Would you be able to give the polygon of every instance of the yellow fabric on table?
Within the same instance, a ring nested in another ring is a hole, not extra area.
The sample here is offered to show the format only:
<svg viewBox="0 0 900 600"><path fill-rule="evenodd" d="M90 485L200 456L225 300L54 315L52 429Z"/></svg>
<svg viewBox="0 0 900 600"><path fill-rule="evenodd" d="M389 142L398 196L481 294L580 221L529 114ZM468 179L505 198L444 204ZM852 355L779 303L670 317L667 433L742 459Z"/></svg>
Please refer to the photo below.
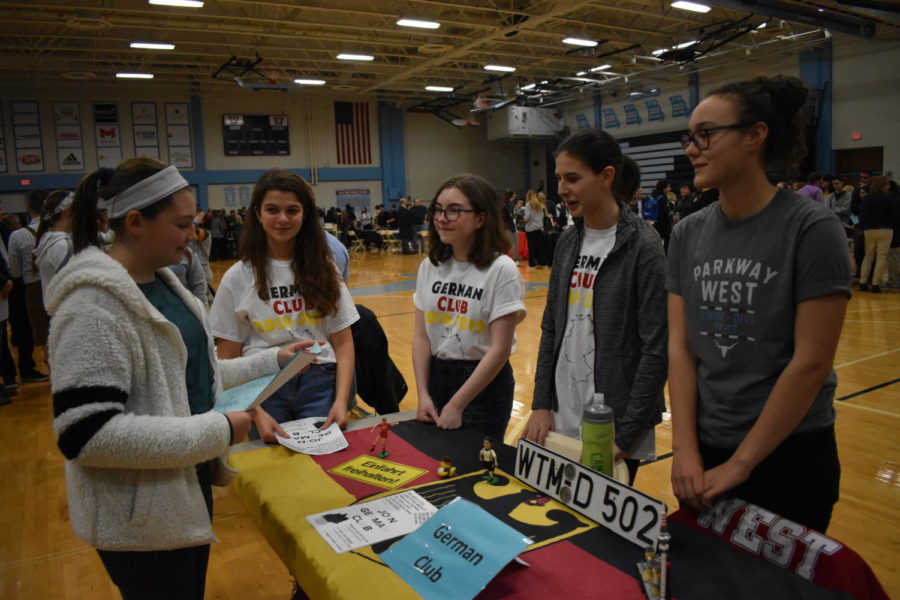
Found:
<svg viewBox="0 0 900 600"><path fill-rule="evenodd" d="M231 465L240 471L233 484L251 516L278 555L311 598L354 598L379 599L416 598L420 597L368 547L338 555L305 519L307 515L350 505L357 500L331 478L310 456L299 454L279 446L230 455Z"/></svg>

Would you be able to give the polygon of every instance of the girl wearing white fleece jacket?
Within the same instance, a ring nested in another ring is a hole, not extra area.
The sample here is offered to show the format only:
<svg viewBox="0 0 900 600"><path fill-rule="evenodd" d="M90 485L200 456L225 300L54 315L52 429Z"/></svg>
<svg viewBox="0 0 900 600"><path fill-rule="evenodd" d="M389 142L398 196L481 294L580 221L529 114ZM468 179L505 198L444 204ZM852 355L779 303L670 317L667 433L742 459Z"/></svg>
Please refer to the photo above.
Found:
<svg viewBox="0 0 900 600"><path fill-rule="evenodd" d="M218 391L276 371L303 343L282 351L263 352L244 359L217 361L202 306L165 266L175 263L194 236L195 199L177 170L151 159L133 159L86 176L75 195L73 233L75 255L56 275L47 292L47 306L53 318L50 336L55 431L66 462L69 509L75 533L96 548L123 598L202 598L210 543L215 539L211 526L210 461L227 453L228 446L246 435L253 417L247 410L222 414L211 410ZM116 240L107 254L97 247L97 197L105 199Z"/></svg>

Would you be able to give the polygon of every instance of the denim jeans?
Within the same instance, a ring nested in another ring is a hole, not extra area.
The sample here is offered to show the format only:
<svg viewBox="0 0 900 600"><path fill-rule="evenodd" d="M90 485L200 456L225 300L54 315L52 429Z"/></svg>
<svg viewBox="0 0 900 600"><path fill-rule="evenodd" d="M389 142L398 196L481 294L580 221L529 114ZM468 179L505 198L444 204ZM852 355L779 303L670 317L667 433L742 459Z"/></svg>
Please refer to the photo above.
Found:
<svg viewBox="0 0 900 600"><path fill-rule="evenodd" d="M508 361L491 382L472 401L463 412L462 421L464 426L480 430L491 437L495 443L501 443L511 415L515 383L511 366ZM458 360L448 360L432 357L431 362L428 390L436 409L440 411L473 373L480 361Z"/></svg>
<svg viewBox="0 0 900 600"><path fill-rule="evenodd" d="M279 423L310 417L326 417L332 406L335 398L336 364L332 363L314 364L304 372L297 375L262 403L262 408L267 412Z"/></svg>

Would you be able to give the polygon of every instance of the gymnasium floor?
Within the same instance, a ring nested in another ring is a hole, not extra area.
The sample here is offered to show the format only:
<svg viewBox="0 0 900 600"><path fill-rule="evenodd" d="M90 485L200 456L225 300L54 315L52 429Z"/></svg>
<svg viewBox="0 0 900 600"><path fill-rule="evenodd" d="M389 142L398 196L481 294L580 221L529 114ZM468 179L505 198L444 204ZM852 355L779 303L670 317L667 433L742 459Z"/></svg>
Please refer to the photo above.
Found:
<svg viewBox="0 0 900 600"><path fill-rule="evenodd" d="M872 567L890 596L900 597L900 392L900 292L891 289L883 295L857 294L851 300L835 363L839 379L837 432L842 468L841 497L828 533L857 551ZM48 383L22 385L13 403L0 409L0 599L110 599L119 597L93 550L74 537L68 522L62 456L57 450L51 428L52 409ZM232 490L216 488L214 527L222 543L213 546L207 585L207 599L253 600L258 599L287 600L291 590L290 575L258 531ZM361 253L352 255L350 286L355 302L373 309L390 339L390 353L411 387L400 409L415 409L416 397L410 354L413 317L412 291L420 257ZM511 360L516 378L516 403L506 442L516 443L528 414L549 270L530 270L525 266L519 268L527 284L526 301L528 316L518 328L518 350ZM636 487L673 504L669 478L671 458L663 458L639 470ZM668 457L672 430L667 420L657 428L658 455ZM214 263L217 281L229 264Z"/></svg>

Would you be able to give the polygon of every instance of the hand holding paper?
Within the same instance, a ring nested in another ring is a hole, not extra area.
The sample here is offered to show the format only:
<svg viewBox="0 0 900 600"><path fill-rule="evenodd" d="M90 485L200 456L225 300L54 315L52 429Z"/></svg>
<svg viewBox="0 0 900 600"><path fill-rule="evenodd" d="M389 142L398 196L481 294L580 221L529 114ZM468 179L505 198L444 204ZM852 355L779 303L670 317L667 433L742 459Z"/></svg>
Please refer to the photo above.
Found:
<svg viewBox="0 0 900 600"><path fill-rule="evenodd" d="M284 368L298 352L306 351L310 354L316 355L320 354L322 350L321 345L327 343L323 341L313 340L305 340L293 344L285 348L282 348L278 353L278 363L280 368Z"/></svg>

